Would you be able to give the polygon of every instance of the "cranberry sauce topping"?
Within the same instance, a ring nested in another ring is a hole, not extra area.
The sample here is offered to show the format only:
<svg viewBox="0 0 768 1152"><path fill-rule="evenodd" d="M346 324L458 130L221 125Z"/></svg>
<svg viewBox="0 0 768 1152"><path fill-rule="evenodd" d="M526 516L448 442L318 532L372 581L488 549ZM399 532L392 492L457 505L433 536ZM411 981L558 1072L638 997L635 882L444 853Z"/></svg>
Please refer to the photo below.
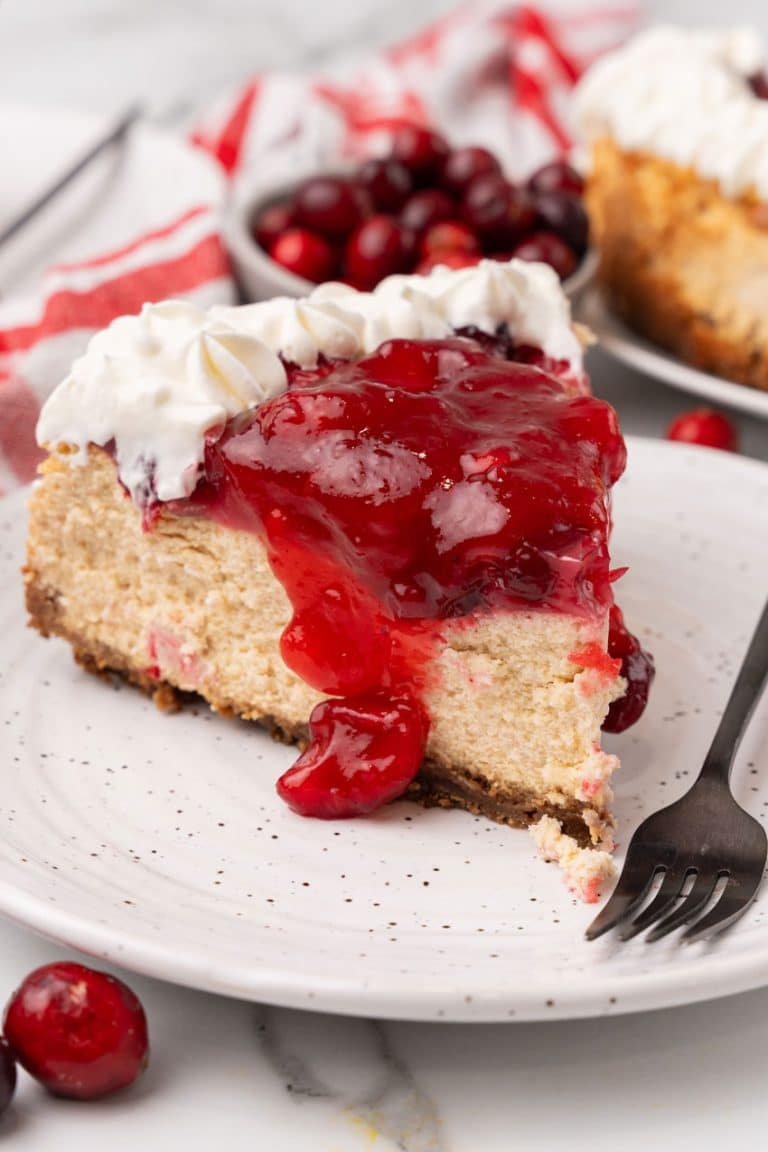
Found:
<svg viewBox="0 0 768 1152"><path fill-rule="evenodd" d="M615 604L611 607L608 649L609 656L621 660L621 675L628 681L625 695L611 704L602 729L611 733L621 733L635 723L641 716L646 706L651 684L655 675L655 668L652 656L644 650L639 641L626 627L621 610Z"/></svg>
<svg viewBox="0 0 768 1152"><path fill-rule="evenodd" d="M204 513L230 526L256 531L265 539L273 570L287 591L294 615L281 640L284 661L317 690L352 699L320 706L312 718L313 744L280 784L281 794L299 811L328 816L366 810L403 790L419 767L427 727L418 705L443 621L492 608L548 608L588 616L610 605L608 490L624 469L625 450L613 408L592 396L577 394L555 375L527 362L512 362L509 343L455 338L431 342L391 341L356 363L325 364L313 372L292 370L287 392L229 423L221 438L206 449L206 476L191 499L174 505L175 512Z"/></svg>

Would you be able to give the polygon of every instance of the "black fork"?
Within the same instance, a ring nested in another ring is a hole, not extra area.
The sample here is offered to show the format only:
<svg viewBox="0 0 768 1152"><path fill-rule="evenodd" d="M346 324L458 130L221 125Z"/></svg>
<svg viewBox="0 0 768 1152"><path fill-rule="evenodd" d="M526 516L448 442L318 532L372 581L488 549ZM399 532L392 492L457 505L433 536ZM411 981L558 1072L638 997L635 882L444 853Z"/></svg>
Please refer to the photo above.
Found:
<svg viewBox="0 0 768 1152"><path fill-rule="evenodd" d="M623 941L653 927L646 940L656 941L682 925L688 925L682 940L693 941L728 927L747 909L758 889L763 875L768 847L765 829L737 803L730 789L730 777L736 753L768 677L768 607L766 603L700 775L687 793L671 805L646 818L633 835L618 884L609 901L585 932L590 941L618 926ZM658 890L648 906L637 914L660 872L664 875Z"/></svg>

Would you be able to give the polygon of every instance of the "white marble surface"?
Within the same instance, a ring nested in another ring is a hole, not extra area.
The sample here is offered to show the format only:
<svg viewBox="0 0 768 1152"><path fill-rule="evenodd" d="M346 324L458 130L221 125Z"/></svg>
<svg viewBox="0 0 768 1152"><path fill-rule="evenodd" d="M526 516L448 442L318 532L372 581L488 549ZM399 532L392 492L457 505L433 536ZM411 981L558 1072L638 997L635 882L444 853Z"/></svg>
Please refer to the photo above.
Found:
<svg viewBox="0 0 768 1152"><path fill-rule="evenodd" d="M137 1091L94 1107L51 1100L23 1076L16 1105L0 1129L0 1141L21 1152L207 1150L213 1143L229 1152L264 1148L276 1152L504 1152L562 1145L596 1152L685 1146L708 1150L758 1147L768 1119L764 1072L768 1059L768 990L689 1008L588 1022L495 1026L381 1024L257 1008L127 976L147 1004L154 1052L150 1071ZM156 106L205 97L256 68L297 63L331 52L338 43L369 43L397 36L450 6L450 0L327 0L321 5L298 0L67 0L5 0L0 9L3 62L0 71L0 98L108 109L140 94ZM621 368L596 352L591 364L596 390L616 404L627 431L658 436L674 414L696 402ZM0 1001L31 967L69 953L9 924L0 925ZM649 6L658 16L687 21L753 20L768 28L764 0L735 0L726 10L713 0L658 2ZM746 452L768 460L768 424L738 417Z"/></svg>

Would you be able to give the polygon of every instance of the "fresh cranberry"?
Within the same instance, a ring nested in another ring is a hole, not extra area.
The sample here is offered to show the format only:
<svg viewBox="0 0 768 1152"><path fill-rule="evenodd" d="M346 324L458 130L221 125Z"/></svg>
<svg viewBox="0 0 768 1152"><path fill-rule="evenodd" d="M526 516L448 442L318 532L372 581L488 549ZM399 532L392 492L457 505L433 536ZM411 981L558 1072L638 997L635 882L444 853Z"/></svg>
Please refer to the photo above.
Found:
<svg viewBox="0 0 768 1152"><path fill-rule="evenodd" d="M428 275L435 267L442 266L452 269L458 269L476 266L481 258L480 254L448 249L438 249L427 256L416 266L415 273L419 275Z"/></svg>
<svg viewBox="0 0 768 1152"><path fill-rule="evenodd" d="M86 1100L104 1096L132 1084L145 1069L148 1061L148 1036L145 1015L139 1000L127 986L112 976L75 963L61 962L42 967L31 973L13 995L5 1010L4 1033L18 1062L54 1095Z"/></svg>
<svg viewBox="0 0 768 1152"><path fill-rule="evenodd" d="M490 246L501 249L511 246L535 225L536 214L532 201L525 191L512 185L501 176L490 174L478 178L469 186L463 205L463 214L466 221L476 234Z"/></svg>
<svg viewBox="0 0 768 1152"><path fill-rule="evenodd" d="M362 220L365 206L361 191L350 181L341 177L326 176L309 179L299 188L294 199L295 223L332 240L341 239L349 234Z"/></svg>
<svg viewBox="0 0 768 1152"><path fill-rule="evenodd" d="M401 209L414 189L413 178L407 168L401 163L391 158L372 158L363 163L358 172L358 182L368 195L373 206L377 212L396 213Z"/></svg>
<svg viewBox="0 0 768 1152"><path fill-rule="evenodd" d="M424 185L437 177L449 150L445 139L439 134L427 128L413 124L404 126L396 131L393 137L391 151L392 157L404 165L412 175L417 184Z"/></svg>
<svg viewBox="0 0 768 1152"><path fill-rule="evenodd" d="M443 165L441 175L441 184L454 196L462 198L470 184L481 175L493 174L502 175L501 164L492 153L483 147L470 147L458 148L450 152Z"/></svg>
<svg viewBox="0 0 768 1152"><path fill-rule="evenodd" d="M427 231L422 240L421 245L422 254L426 257L437 251L450 251L477 254L481 250L475 234L465 225L458 221L446 221L434 225Z"/></svg>
<svg viewBox="0 0 768 1152"><path fill-rule="evenodd" d="M343 818L365 814L402 795L415 776L422 762L427 732L427 722L419 705L408 695L396 696L386 693L373 693L348 700L327 700L316 706L310 718L310 745L292 767L277 782L278 795L298 814L326 819Z"/></svg>
<svg viewBox="0 0 768 1152"><path fill-rule="evenodd" d="M576 270L578 262L575 252L554 232L538 231L530 235L512 251L512 256L525 261L543 262L552 266L562 281L566 279Z"/></svg>
<svg viewBox="0 0 768 1152"><path fill-rule="evenodd" d="M292 205L288 203L280 203L267 208L259 215L254 228L254 236L257 242L265 251L269 251L276 240L294 224L294 215Z"/></svg>
<svg viewBox="0 0 768 1152"><path fill-rule="evenodd" d="M587 249L589 229L588 218L581 198L570 192L552 192L539 195L535 198L535 206L540 224L546 229L556 233L581 257Z"/></svg>
<svg viewBox="0 0 768 1152"><path fill-rule="evenodd" d="M437 224L450 220L456 215L456 206L452 198L442 191L437 189L429 189L415 193L406 203L399 217L401 225L406 229L420 236L430 228Z"/></svg>
<svg viewBox="0 0 768 1152"><path fill-rule="evenodd" d="M7 1042L4 1038L0 1036L0 1118L4 1114L11 1102L15 1092L17 1076L15 1060Z"/></svg>
<svg viewBox="0 0 768 1152"><path fill-rule="evenodd" d="M363 290L370 290L386 276L403 271L409 266L409 239L400 225L391 216L377 214L361 224L348 241L345 252L345 270L348 280L356 287Z"/></svg>
<svg viewBox="0 0 768 1152"><path fill-rule="evenodd" d="M334 273L336 265L336 257L332 248L326 240L303 228L290 228L275 241L269 250L269 254L272 259L291 272L308 280L319 283L330 279Z"/></svg>
<svg viewBox="0 0 768 1152"><path fill-rule="evenodd" d="M723 414L709 408L700 408L682 414L671 423L666 434L668 439L729 451L736 451L738 447L738 433L731 421Z"/></svg>
<svg viewBox="0 0 768 1152"><path fill-rule="evenodd" d="M584 182L582 177L571 165L564 161L556 161L545 165L537 170L528 180L528 188L535 195L557 192L567 192L582 196L584 189Z"/></svg>
<svg viewBox="0 0 768 1152"><path fill-rule="evenodd" d="M655 666L652 656L644 650L639 641L626 627L621 610L614 603L610 611L608 654L610 658L622 660L620 674L627 680L627 688L624 696L612 702L602 727L605 732L622 733L638 720L645 710L651 685L655 675Z"/></svg>
<svg viewBox="0 0 768 1152"><path fill-rule="evenodd" d="M750 77L748 81L753 92L759 99L768 100L768 72L761 72Z"/></svg>

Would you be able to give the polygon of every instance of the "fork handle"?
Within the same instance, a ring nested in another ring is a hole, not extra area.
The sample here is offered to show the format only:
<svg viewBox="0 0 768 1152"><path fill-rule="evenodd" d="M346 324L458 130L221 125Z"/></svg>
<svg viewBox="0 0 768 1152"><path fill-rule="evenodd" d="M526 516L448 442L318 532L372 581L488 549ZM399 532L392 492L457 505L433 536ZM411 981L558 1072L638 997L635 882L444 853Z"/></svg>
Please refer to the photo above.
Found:
<svg viewBox="0 0 768 1152"><path fill-rule="evenodd" d="M768 602L766 602L713 741L704 763L700 777L718 778L728 785L737 750L768 678Z"/></svg>

